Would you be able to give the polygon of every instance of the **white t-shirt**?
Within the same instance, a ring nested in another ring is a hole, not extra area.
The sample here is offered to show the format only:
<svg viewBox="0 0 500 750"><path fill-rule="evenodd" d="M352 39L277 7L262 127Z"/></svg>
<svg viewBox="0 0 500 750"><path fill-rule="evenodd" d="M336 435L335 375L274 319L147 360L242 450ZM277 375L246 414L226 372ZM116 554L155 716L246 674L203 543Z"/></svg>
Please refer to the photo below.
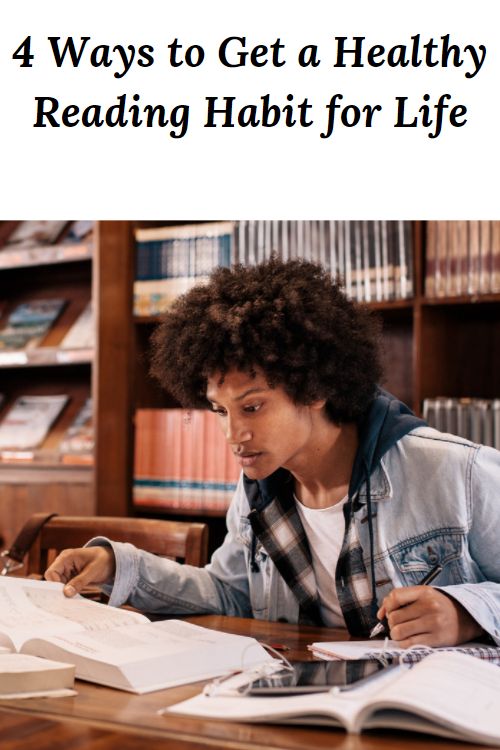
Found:
<svg viewBox="0 0 500 750"><path fill-rule="evenodd" d="M347 496L336 504L327 508L313 509L305 506L296 498L296 505L311 550L312 562L316 580L322 618L325 625L333 627L346 627L336 590L335 579L335 572L344 537L345 527L343 508L347 500Z"/></svg>

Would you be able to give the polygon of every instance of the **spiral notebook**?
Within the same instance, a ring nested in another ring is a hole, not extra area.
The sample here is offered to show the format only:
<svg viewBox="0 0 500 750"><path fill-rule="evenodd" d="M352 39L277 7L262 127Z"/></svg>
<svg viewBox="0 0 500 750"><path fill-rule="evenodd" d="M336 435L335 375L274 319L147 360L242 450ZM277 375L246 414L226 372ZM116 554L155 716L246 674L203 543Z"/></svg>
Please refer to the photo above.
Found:
<svg viewBox="0 0 500 750"><path fill-rule="evenodd" d="M400 648L395 640L379 641L377 646L373 641L318 642L307 646L314 656L324 659L338 660L372 659L392 661L400 661L411 664L419 661L431 652L455 652L475 656L484 660L500 665L500 647L477 642L468 642L459 646L434 648L422 646L416 646L409 649Z"/></svg>

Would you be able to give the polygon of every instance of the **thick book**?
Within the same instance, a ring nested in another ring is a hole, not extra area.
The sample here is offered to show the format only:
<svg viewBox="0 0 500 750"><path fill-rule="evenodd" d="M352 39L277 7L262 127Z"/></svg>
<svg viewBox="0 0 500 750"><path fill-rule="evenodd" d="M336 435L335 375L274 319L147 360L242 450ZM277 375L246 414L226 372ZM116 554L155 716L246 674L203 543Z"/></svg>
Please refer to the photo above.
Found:
<svg viewBox="0 0 500 750"><path fill-rule="evenodd" d="M199 695L191 699L167 708L164 712L228 721L310 724L342 728L351 733L358 734L369 729L394 729L432 734L458 740L500 746L500 715L497 709L500 697L500 669L496 666L460 653L433 653L411 668L402 665L378 678L376 682L344 692L334 688L330 692L278 697L244 697Z"/></svg>
<svg viewBox="0 0 500 750"><path fill-rule="evenodd" d="M69 599L62 594L62 584L27 579L0 577L0 645L19 653L29 654L71 664L76 667L76 677L92 682L135 693L144 693L186 683L209 679L227 672L268 662L270 658L264 648L253 638L223 633L176 620L151 622L142 614L97 603L80 597Z"/></svg>
<svg viewBox="0 0 500 750"><path fill-rule="evenodd" d="M66 663L45 659L30 655L14 653L0 653L0 699L29 695L34 696L51 695L60 691L72 690L74 684L75 670L74 666Z"/></svg>
<svg viewBox="0 0 500 750"><path fill-rule="evenodd" d="M30 449L39 446L47 435L52 425L62 411L68 400L68 395L62 394L60 395L26 395L18 397L4 416L0 424L0 448Z"/></svg>

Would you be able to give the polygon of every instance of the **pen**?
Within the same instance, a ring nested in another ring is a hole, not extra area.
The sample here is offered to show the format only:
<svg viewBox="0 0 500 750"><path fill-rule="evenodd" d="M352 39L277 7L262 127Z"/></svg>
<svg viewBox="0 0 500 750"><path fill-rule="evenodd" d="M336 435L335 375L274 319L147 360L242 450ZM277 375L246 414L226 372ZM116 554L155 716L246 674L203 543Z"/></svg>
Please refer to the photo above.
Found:
<svg viewBox="0 0 500 750"><path fill-rule="evenodd" d="M421 581L418 585L424 586L430 584L441 572L444 567L440 564L436 564L429 572ZM387 620L384 616L383 620L376 624L369 634L370 639L375 637L384 633L388 635L389 629Z"/></svg>

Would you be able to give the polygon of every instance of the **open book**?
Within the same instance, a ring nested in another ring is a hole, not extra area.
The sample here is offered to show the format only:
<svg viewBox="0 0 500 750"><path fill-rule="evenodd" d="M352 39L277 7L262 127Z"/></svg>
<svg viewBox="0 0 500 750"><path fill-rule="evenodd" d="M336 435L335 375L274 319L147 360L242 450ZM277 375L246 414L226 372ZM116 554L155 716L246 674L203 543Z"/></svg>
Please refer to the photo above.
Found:
<svg viewBox="0 0 500 750"><path fill-rule="evenodd" d="M75 665L77 677L108 686L137 693L144 693L175 685L207 679L229 671L270 661L270 657L261 645L252 638L222 633L177 620L151 622L139 613L114 608L78 597L72 600L63 596L62 584L25 579L0 577L0 645L22 653L34 655Z"/></svg>
<svg viewBox="0 0 500 750"><path fill-rule="evenodd" d="M376 728L387 728L429 733L453 739L500 746L500 667L463 654L439 652L431 654L414 666L401 665L381 676L373 683L345 692L320 693L278 697L242 697L201 695L168 708L163 711L193 716L237 721L312 724L340 727L349 732L358 734L365 730Z"/></svg>

